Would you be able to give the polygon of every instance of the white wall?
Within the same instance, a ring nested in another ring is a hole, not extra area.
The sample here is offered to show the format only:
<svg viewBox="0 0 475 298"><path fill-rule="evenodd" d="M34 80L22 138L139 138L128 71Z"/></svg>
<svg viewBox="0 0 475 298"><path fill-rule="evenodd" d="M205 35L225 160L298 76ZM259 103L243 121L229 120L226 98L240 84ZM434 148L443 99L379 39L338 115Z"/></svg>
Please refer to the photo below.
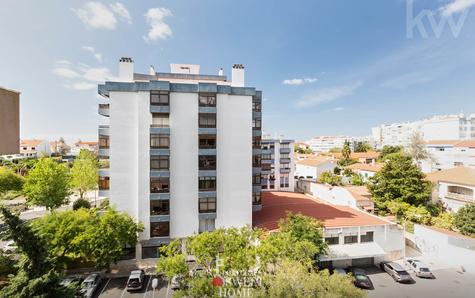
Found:
<svg viewBox="0 0 475 298"><path fill-rule="evenodd" d="M328 202L332 204L348 206L357 207L357 204L355 199L349 191L342 187L333 186L328 186L323 184L315 183L311 183L310 189L312 194L316 197L320 199Z"/></svg>
<svg viewBox="0 0 475 298"><path fill-rule="evenodd" d="M438 185L438 197L450 211L454 212L458 212L457 211L468 203L448 198L446 198L447 193L449 192L448 187L451 186L458 186L466 188L472 189L473 193L471 198L475 204L475 186L470 186L443 182L439 182Z"/></svg>
<svg viewBox="0 0 475 298"><path fill-rule="evenodd" d="M217 210L216 227L238 227L252 224L252 113L252 96L241 96L222 94L218 94L217 99Z"/></svg>
<svg viewBox="0 0 475 298"><path fill-rule="evenodd" d="M459 269L462 265L468 273L475 273L475 239L461 238L457 236L451 236L428 228L420 225L414 224L415 243L422 253L424 257L438 266L444 266Z"/></svg>
<svg viewBox="0 0 475 298"><path fill-rule="evenodd" d="M295 176L307 178L307 176L310 176L315 179L318 179L323 172L328 172L328 171L333 173L333 171L336 166L336 160L335 162L329 161L327 161L317 166L310 166L296 163L295 168L296 166L295 175Z"/></svg>
<svg viewBox="0 0 475 298"><path fill-rule="evenodd" d="M170 144L170 237L172 238L188 236L198 232L199 221L198 216L198 111L198 93L170 93L170 125L171 129Z"/></svg>

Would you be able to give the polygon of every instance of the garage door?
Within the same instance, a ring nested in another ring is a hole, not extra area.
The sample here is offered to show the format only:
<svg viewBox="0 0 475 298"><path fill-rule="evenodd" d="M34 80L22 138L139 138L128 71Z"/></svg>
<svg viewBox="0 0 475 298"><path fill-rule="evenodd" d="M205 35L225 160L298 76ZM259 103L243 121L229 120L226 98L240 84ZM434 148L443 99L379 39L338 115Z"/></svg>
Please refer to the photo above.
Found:
<svg viewBox="0 0 475 298"><path fill-rule="evenodd" d="M374 266L374 258L370 257L372 258L364 258L352 259L352 266L357 267L369 267Z"/></svg>

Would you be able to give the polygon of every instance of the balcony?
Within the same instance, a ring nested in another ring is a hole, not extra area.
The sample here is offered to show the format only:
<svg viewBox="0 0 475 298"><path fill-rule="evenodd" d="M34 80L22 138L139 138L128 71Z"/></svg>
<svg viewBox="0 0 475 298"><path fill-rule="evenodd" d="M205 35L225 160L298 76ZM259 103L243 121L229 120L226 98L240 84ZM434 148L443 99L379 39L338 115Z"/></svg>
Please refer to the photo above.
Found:
<svg viewBox="0 0 475 298"><path fill-rule="evenodd" d="M170 129L169 125L152 124L150 127L150 133L153 134L170 134Z"/></svg>
<svg viewBox="0 0 475 298"><path fill-rule="evenodd" d="M98 107L98 111L99 115L106 116L104 117L109 117L110 115L110 104L99 104Z"/></svg>
<svg viewBox="0 0 475 298"><path fill-rule="evenodd" d="M283 154L289 154L291 152L291 148L287 148L283 147L285 148L280 148L280 153Z"/></svg>
<svg viewBox="0 0 475 298"><path fill-rule="evenodd" d="M291 159L289 158L281 158L280 161L281 164L289 164L291 161Z"/></svg>
<svg viewBox="0 0 475 298"><path fill-rule="evenodd" d="M445 198L448 199L455 200L463 202L475 202L475 198L473 196L461 194L451 192L447 192L445 195Z"/></svg>
<svg viewBox="0 0 475 298"><path fill-rule="evenodd" d="M281 168L280 171L281 175L282 174L290 173L291 169L289 168Z"/></svg>
<svg viewBox="0 0 475 298"><path fill-rule="evenodd" d="M98 131L99 133L99 135L104 135L109 136L110 134L110 126L108 125L99 125Z"/></svg>

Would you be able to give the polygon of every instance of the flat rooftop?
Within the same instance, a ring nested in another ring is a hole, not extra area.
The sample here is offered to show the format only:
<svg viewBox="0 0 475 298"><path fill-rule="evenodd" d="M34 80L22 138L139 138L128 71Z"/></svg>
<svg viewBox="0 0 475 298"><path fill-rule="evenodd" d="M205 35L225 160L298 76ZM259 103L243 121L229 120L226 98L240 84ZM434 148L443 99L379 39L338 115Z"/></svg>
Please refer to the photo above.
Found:
<svg viewBox="0 0 475 298"><path fill-rule="evenodd" d="M350 227L383 225L392 224L392 223L362 211L346 206L342 206L332 205L320 200L312 198L303 194L288 192L261 192L262 206L262 210L253 212L253 226L269 230L274 230L278 229L278 223L280 219L285 218L287 212L298 213L318 219L324 223L325 228Z"/></svg>

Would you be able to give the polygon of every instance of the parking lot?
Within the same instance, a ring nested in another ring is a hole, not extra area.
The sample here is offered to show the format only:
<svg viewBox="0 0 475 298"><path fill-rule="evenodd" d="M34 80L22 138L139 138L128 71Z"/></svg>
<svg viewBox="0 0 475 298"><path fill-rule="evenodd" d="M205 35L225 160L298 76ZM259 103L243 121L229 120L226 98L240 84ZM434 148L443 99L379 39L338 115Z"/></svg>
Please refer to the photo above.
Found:
<svg viewBox="0 0 475 298"><path fill-rule="evenodd" d="M159 278L159 285L157 289L153 292L152 284L152 280L154 276L147 275L145 279L145 284L144 288L140 291L132 292L127 292L125 288L128 277L120 277L111 279L109 278L104 278L101 282L98 288L95 292L94 297L115 298L138 297L148 297L165 298L167 295L167 283L163 279ZM168 294L168 297L173 297L171 289Z"/></svg>
<svg viewBox="0 0 475 298"><path fill-rule="evenodd" d="M475 274L459 273L454 269L445 269L433 270L436 279L426 279L415 277L412 272L411 275L415 282L411 284L401 284L396 282L386 273L375 267L370 269L366 270L370 279L372 280L374 286L374 290L368 290L368 297L381 298L379 297L390 298L398 298L402 297L407 298L419 298L424 297L437 298L441 297L458 298L475 297Z"/></svg>

